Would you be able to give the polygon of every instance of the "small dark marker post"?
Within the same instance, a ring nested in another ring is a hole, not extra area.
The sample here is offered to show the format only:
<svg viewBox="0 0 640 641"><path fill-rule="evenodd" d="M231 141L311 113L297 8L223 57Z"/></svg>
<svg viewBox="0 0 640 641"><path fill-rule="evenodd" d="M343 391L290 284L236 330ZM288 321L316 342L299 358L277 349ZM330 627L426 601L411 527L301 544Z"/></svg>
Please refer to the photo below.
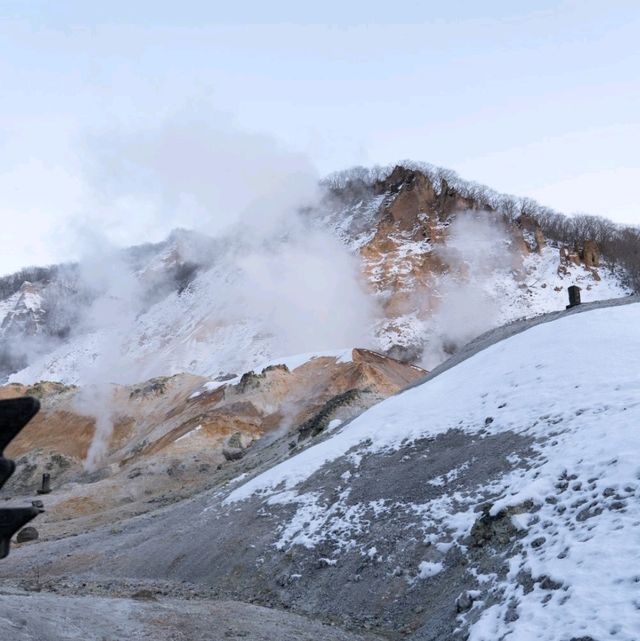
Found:
<svg viewBox="0 0 640 641"><path fill-rule="evenodd" d="M37 494L47 494L51 492L50 483L50 474L45 472L42 476L42 483L41 488L37 490Z"/></svg>
<svg viewBox="0 0 640 641"><path fill-rule="evenodd" d="M573 285L568 288L569 300L569 304L566 309L572 308L581 304L580 291L582 290L577 286Z"/></svg>

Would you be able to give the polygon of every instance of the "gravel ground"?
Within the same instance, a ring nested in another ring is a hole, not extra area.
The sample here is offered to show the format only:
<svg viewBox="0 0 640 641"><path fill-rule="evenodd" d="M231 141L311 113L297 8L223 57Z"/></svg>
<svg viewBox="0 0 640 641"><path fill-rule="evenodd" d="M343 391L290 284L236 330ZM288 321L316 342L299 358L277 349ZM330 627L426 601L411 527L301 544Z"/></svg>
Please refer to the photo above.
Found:
<svg viewBox="0 0 640 641"><path fill-rule="evenodd" d="M294 614L231 601L188 601L169 598L155 598L142 591L136 598L113 598L89 596L63 596L55 594L13 591L0 593L0 638L13 641L264 641L373 641L373 636L365 637L348 633Z"/></svg>

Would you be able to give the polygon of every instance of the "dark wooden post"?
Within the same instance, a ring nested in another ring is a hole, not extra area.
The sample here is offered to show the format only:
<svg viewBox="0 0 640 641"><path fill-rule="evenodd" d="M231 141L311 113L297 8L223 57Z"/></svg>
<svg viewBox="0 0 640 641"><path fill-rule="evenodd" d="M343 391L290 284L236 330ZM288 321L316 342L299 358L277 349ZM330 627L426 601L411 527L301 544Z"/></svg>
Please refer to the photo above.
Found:
<svg viewBox="0 0 640 641"><path fill-rule="evenodd" d="M45 472L42 476L42 483L41 488L37 490L37 494L47 494L51 492L50 483L50 474Z"/></svg>
<svg viewBox="0 0 640 641"><path fill-rule="evenodd" d="M569 305L565 308L568 309L577 306L581 304L580 291L580 287L573 285L568 288L569 300Z"/></svg>

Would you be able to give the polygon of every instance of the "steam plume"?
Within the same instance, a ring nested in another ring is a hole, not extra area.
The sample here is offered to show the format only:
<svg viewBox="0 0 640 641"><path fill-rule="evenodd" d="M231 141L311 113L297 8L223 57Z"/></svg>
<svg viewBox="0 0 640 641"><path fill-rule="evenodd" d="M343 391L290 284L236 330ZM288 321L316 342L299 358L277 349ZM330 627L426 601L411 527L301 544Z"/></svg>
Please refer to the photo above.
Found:
<svg viewBox="0 0 640 641"><path fill-rule="evenodd" d="M81 316L76 332L91 338L80 373L79 409L96 417L96 432L86 460L86 469L95 469L105 461L113 429L113 383L129 383L196 367L199 373L214 374L216 368L231 370L253 366L252 359L369 343L370 318L376 313L361 281L358 265L345 248L327 232L319 230L299 212L316 201L318 177L307 159L285 150L269 138L235 130L198 116L168 121L158 127L141 131L108 132L92 136L88 151L88 184L91 189L91 213L85 218L92 233L75 235L87 247L90 257L82 261L80 271L84 286L97 292L93 303ZM146 235L151 237L183 225L215 238L200 245L185 241L180 247L181 260L201 265L187 292L175 292L175 284L154 282L154 287L172 293L149 306L145 281L150 274L137 272L109 243L122 243ZM203 353L201 362L186 364L183 329L191 326ZM248 343L224 347L225 328L244 328ZM157 345L145 329L146 323L163 336L179 336L172 342ZM259 337L268 353L251 351ZM183 310L186 316L176 318L175 310Z"/></svg>
<svg viewBox="0 0 640 641"><path fill-rule="evenodd" d="M423 355L423 365L429 369L441 362L458 348L485 331L499 324L501 283L508 282L507 274L519 266L519 258L507 229L488 212L476 211L465 211L459 213L451 224L446 245L438 246L437 252L449 268L438 280L437 287L438 304L431 320L430 340Z"/></svg>

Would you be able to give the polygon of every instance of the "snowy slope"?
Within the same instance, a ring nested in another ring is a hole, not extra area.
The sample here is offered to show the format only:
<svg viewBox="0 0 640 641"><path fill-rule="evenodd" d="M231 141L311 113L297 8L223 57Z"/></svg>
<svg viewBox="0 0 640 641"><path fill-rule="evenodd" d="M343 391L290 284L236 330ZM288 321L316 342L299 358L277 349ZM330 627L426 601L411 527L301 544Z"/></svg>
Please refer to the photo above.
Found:
<svg viewBox="0 0 640 641"><path fill-rule="evenodd" d="M424 303L419 294L410 297L413 308L398 317L380 322L377 327L377 348L382 351L389 350L395 345L411 346L420 345L425 347L421 362L422 366L431 369L446 359L451 352L485 331L518 320L563 309L567 303L567 289L570 284L580 286L582 302L592 302L629 296L631 292L622 282L621 273L602 268L597 279L580 265L568 264L564 274L558 273L558 247L547 246L539 253L532 253L523 259L521 268L515 271L512 265L499 262L502 255L498 250L494 264L465 276L449 273L433 275L432 301L436 301L435 310L420 309ZM491 245L487 242L486 250L491 251ZM449 343L449 350L442 350Z"/></svg>
<svg viewBox="0 0 640 641"><path fill-rule="evenodd" d="M40 287L29 282L25 281L17 292L0 303L0 329L16 333L21 331L25 334L36 333L43 320L45 313Z"/></svg>
<svg viewBox="0 0 640 641"><path fill-rule="evenodd" d="M12 325L30 336L23 346L27 367L11 376L10 381L29 383L44 379L67 383L106 382L128 383L146 378L185 372L212 377L245 371L284 355L358 344L431 369L479 333L512 321L565 307L567 286L579 284L585 301L604 300L629 294L622 273L610 270L604 256L586 263L574 250L545 239L516 219L506 223L496 210L498 195L466 185L450 173L425 165L407 162L404 167L355 171L333 178L324 203L301 216L284 218L270 230L243 224L217 240L185 230L175 232L164 242L106 256L74 271L70 287L43 285L44 300L60 309L38 309L38 300L27 292L17 301L0 301L0 316L21 321ZM458 192L442 192L442 178ZM59 316L69 321L53 323ZM5 372L14 371L10 361Z"/></svg>
<svg viewBox="0 0 640 641"><path fill-rule="evenodd" d="M228 299L229 274L219 268L212 268L196 278L187 292L172 292L114 333L109 327L73 336L63 344L33 361L28 367L10 377L11 382L31 383L40 380L55 380L74 385L92 378L92 371L109 370L110 382L129 383L151 377L186 372L207 376L243 372L291 353L286 347L286 337L274 334L268 318L255 313L242 315ZM626 296L630 291L621 284L619 275L602 269L599 281L580 266L569 265L565 276L559 276L557 248L547 247L540 253L525 257L522 276L515 277L509 266L499 266L474 278L438 284L436 275L436 293L441 290L447 313L426 315L413 311L389 321L371 320L371 328L363 327L361 336L372 335L370 342L361 344L383 352L396 344L425 344L434 346L423 364L431 368L448 356L437 348L449 332L455 315L455 326L464 325L466 331L456 333L456 339L469 340L482 331L521 318L529 317L563 308L566 303L566 287L570 284L579 284L584 302ZM482 292L482 304L491 306L491 314L476 314L472 301L464 305L448 304L449 296L454 302L456 291L469 291L474 288ZM314 347L321 351L342 347L320 342ZM421 304L420 295L414 295L414 303L418 309Z"/></svg>
<svg viewBox="0 0 640 641"><path fill-rule="evenodd" d="M244 310L245 301L235 302L234 279L237 275L223 266L210 269L198 276L184 293L173 292L138 315L122 323L103 324L97 330L78 334L9 378L10 382L30 383L41 380L52 380L74 385L107 376L109 382L128 383L185 372L214 377L230 373L240 374L270 362L279 362L297 351L286 332L275 333L271 310L283 305L276 297L266 305L253 310ZM315 353L345 349L345 343L331 344L319 330L316 343L311 345ZM365 335L369 332L365 326L359 334ZM105 295L105 305L112 306ZM117 301L125 307L127 300Z"/></svg>
<svg viewBox="0 0 640 641"><path fill-rule="evenodd" d="M330 462L347 457L357 470L359 459L368 454L401 450L417 439L428 438L456 429L489 437L511 432L531 439L535 453L529 465L516 468L493 481L490 490L497 497L485 518L490 522L507 514L521 537L507 560L510 569L506 577L481 576L482 591L472 595L474 607L459 616L459 624L471 616L470 640L479 641L502 639L564 641L581 638L631 640L640 639L640 593L638 571L640 512L640 441L637 434L640 423L640 303L570 315L499 342L422 385L380 403L324 441L237 488L226 500L231 506L258 494L266 505L297 505L293 518L281 525L278 547L289 550L295 544L311 548L338 537L338 549L348 550L365 524L352 516L359 511L351 505L351 516L340 512L340 502L328 505L313 491L301 491L301 485ZM420 578L428 582L447 569L447 553L453 545L466 551L478 520L477 494L448 494L436 501L408 506L422 519L425 531L438 531L430 558L420 561ZM376 510L377 519L391 519L407 506L381 501ZM466 473L461 468L434 482L445 484ZM343 494L349 492L348 476ZM339 552L333 562L341 564Z"/></svg>
<svg viewBox="0 0 640 641"><path fill-rule="evenodd" d="M510 291L506 291L507 301L501 313L499 325L521 318L562 309L567 301L567 288L570 284L580 286L582 303L623 297L632 294L630 290L621 283L621 274L605 267L598 271L600 280L596 280L591 272L578 265L570 264L565 266L566 274L562 275L558 274L558 247L547 246L538 254L531 254L524 259L525 287L519 288L517 283L510 283ZM515 301L511 305L508 301ZM501 291L496 287L496 292Z"/></svg>
<svg viewBox="0 0 640 641"><path fill-rule="evenodd" d="M22 295L20 291L18 291L13 294L0 302L0 326L2 325L6 318L9 313L13 311Z"/></svg>

